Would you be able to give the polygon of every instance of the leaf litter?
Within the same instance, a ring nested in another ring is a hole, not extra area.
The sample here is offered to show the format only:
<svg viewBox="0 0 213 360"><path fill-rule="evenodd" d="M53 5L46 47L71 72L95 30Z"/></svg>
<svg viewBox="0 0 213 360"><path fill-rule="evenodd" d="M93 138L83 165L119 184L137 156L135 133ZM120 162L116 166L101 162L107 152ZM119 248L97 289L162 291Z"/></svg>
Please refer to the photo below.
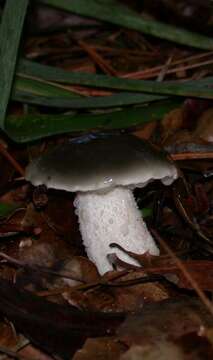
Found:
<svg viewBox="0 0 213 360"><path fill-rule="evenodd" d="M61 191L32 188L23 178L25 168L30 160L53 146L83 133L62 130L59 135L24 145L16 145L1 133L0 163L3 170L0 180L0 258L1 283L0 292L0 352L4 353L1 358L13 357L23 359L52 359L56 357L76 360L117 358L129 360L161 358L190 359L212 359L212 305L209 300L213 289L212 278L212 213L213 189L212 182L213 132L212 121L213 113L211 100L186 97L178 104L174 101L170 110L161 111L161 102L153 122L152 110L147 99L148 112L141 113L139 122L119 123L118 128L132 133L166 150L179 168L180 178L171 188L164 188L158 183L151 184L145 189L136 189L135 194L140 209L147 212L146 222L160 243L161 256L155 257L148 254L129 254L139 262L137 267L122 262L113 255L110 259L115 267L113 271L100 277L94 264L86 258L79 231L73 204L73 196ZM61 12L56 9L50 12L50 24L41 17L50 11L48 7L39 7L35 4L28 14L28 28L30 32L24 36L23 50L25 58L35 61L41 65L57 67L63 70L133 79L149 79L163 83L167 81L183 83L188 80L202 82L212 76L212 51L201 51L160 40L129 29L110 26L103 22ZM47 85L55 86L54 91L67 91L73 96L105 98L116 95L115 90L99 87L65 84L53 80L53 84L46 84L44 78L39 92L54 96L54 92ZM15 116L18 122L24 114L29 120L35 116L54 117L52 109L39 101L37 105L25 99L27 103L10 101L7 114ZM142 13L162 21L163 17L146 2ZM191 21L189 26L181 17L179 8L174 22L201 31L198 25ZM56 108L54 113L60 117L67 113L68 109ZM98 133L105 128L103 123L91 129ZM83 109L85 115L95 115L95 110ZM39 84L31 82L30 86L37 92ZM162 6L167 7L169 2L157 1ZM56 135L55 129L50 129L48 135ZM101 109L103 116L112 109ZM210 28L206 25L205 34L210 34ZM84 129L84 134L91 130L87 125ZM133 2L136 10L140 8L137 2ZM34 136L28 132L28 141ZM118 118L120 108L114 113ZM31 11L37 11L36 18ZM200 5L204 15L206 10Z"/></svg>

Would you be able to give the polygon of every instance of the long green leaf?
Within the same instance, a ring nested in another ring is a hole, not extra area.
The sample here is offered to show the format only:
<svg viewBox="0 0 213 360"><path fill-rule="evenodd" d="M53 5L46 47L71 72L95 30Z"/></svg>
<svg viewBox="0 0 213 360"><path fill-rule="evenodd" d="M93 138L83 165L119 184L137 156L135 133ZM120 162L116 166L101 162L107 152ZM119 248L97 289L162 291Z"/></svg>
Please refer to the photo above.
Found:
<svg viewBox="0 0 213 360"><path fill-rule="evenodd" d="M61 108L73 108L77 109L88 108L104 108L109 107L130 105L146 103L166 98L164 96L156 95L151 95L136 93L130 93L124 92L115 94L111 96L83 97L69 90L60 87L57 82L46 83L44 79L39 79L38 77L30 78L23 77L18 75L15 80L14 87L12 94L12 99L16 101L20 101L24 103ZM64 72L65 78L67 72Z"/></svg>
<svg viewBox="0 0 213 360"><path fill-rule="evenodd" d="M5 203L1 201L0 202L0 219L8 216L12 214L19 206L18 204L14 203Z"/></svg>
<svg viewBox="0 0 213 360"><path fill-rule="evenodd" d="M19 117L15 116L9 116L7 119L5 131L15 142L27 142L58 134L73 132L91 131L97 129L105 130L108 129L121 129L136 126L151 121L160 119L170 110L180 105L180 100L168 100L167 101L154 103L149 106L147 106L108 113L98 114L53 115L44 115L36 114Z"/></svg>
<svg viewBox="0 0 213 360"><path fill-rule="evenodd" d="M202 49L211 50L213 49L213 39L185 30L180 29L172 26L155 21L147 20L143 18L115 0L44 0L40 0L42 3L82 15L94 18L132 29L161 38L176 42L177 43Z"/></svg>
<svg viewBox="0 0 213 360"><path fill-rule="evenodd" d="M60 108L67 109L88 109L116 107L139 104L148 103L158 100L164 99L165 97L155 95L151 95L134 93L122 93L109 96L92 97L80 98L57 97L55 96L53 97L37 95L24 91L15 91L13 94L13 99L20 102L37 105L43 106Z"/></svg>
<svg viewBox="0 0 213 360"><path fill-rule="evenodd" d="M186 83L164 82L162 83L154 81L136 80L119 78L111 76L105 75L82 73L74 73L66 71L62 69L27 61L21 61L17 70L20 77L22 73L29 76L38 76L38 73L45 80L62 82L66 84L82 85L127 91L150 93L153 94L182 96L206 98L213 99L213 89L199 82L196 84Z"/></svg>
<svg viewBox="0 0 213 360"><path fill-rule="evenodd" d="M41 96L52 98L53 102L55 97L60 97L66 99L72 99L81 98L81 96L69 90L60 87L59 84L55 83L50 84L48 83L44 83L46 82L41 79L30 79L24 77L16 76L15 80L14 81L14 85L12 95L13 100L17 100L15 94L20 92L21 93L25 93L35 97L37 96Z"/></svg>
<svg viewBox="0 0 213 360"><path fill-rule="evenodd" d="M0 92L1 96L0 105L0 127L4 128L4 121L12 86L18 50L23 26L28 4L28 0L20 0L16 1L12 0L7 0L6 2L1 20L0 31Z"/></svg>

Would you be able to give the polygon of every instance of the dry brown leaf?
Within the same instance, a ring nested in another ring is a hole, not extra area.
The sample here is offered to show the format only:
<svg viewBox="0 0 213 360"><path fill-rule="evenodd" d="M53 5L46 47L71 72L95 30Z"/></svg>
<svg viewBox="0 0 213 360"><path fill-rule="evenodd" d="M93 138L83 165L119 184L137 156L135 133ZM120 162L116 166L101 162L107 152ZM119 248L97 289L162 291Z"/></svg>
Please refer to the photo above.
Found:
<svg viewBox="0 0 213 360"><path fill-rule="evenodd" d="M53 359L55 358L51 357L37 348L30 344L29 344L19 351L18 350L18 355L25 357L28 359L39 360L55 360Z"/></svg>
<svg viewBox="0 0 213 360"><path fill-rule="evenodd" d="M26 345L29 341L21 335L16 333L15 329L12 323L8 322L0 322L0 346L7 348L13 351L16 351ZM0 360L6 359L6 355L2 354L0 354Z"/></svg>
<svg viewBox="0 0 213 360"><path fill-rule="evenodd" d="M213 143L213 108L211 108L207 110L199 117L197 124L197 128L195 130L193 134L195 138L201 139L207 142Z"/></svg>
<svg viewBox="0 0 213 360"><path fill-rule="evenodd" d="M135 270L135 277L145 276L143 274L152 274L165 275L169 279L175 279L175 282L179 287L189 289L193 289L192 285L186 278L182 271L171 257L166 255L156 256L150 255L149 253L141 254L135 254L126 250L127 254L132 257L140 263L143 268ZM206 291L213 291L213 284L212 280L213 274L213 261L203 260L181 260L183 265L192 277L197 283L200 288ZM154 301L156 301L154 297L155 292L153 292L150 298ZM144 289L146 293L146 291L150 287L146 286ZM131 273L132 278L133 277L133 273ZM146 285L152 285L151 283ZM205 277L202 275L205 274Z"/></svg>
<svg viewBox="0 0 213 360"><path fill-rule="evenodd" d="M164 360L168 359L177 360L184 360L184 356L181 350L174 344L170 342L166 341L161 341L163 342L156 342L155 344L144 346L135 345L130 348L125 354L121 356L120 360Z"/></svg>
<svg viewBox="0 0 213 360"><path fill-rule="evenodd" d="M161 141L163 145L169 137L173 135L179 130L183 127L184 121L183 111L182 108L178 108L171 111L167 114L165 115L163 120L161 121L162 131L162 136L161 134L162 139Z"/></svg>
<svg viewBox="0 0 213 360"><path fill-rule="evenodd" d="M124 352L125 348L116 338L109 337L109 338L105 337L105 338L92 339L88 339L85 343L82 349L77 351L73 358L73 360L89 360L93 359L100 360L115 360L119 359L122 353Z"/></svg>
<svg viewBox="0 0 213 360"><path fill-rule="evenodd" d="M154 343L157 341L165 341L169 340L176 341L186 335L194 333L201 336L201 329L204 334L206 329L212 328L213 324L213 319L202 303L196 299L188 297L179 297L177 298L173 298L159 302L144 305L142 312L134 315L129 315L122 325L120 327L117 332L119 339L129 346L135 345L146 346Z"/></svg>
<svg viewBox="0 0 213 360"><path fill-rule="evenodd" d="M155 121L145 124L145 125L141 128L132 133L134 135L142 139L149 140L154 132L157 126L157 122Z"/></svg>
<svg viewBox="0 0 213 360"><path fill-rule="evenodd" d="M64 293L64 297L70 304L74 304L79 307L85 309L89 309L95 311L113 311L117 312L130 311L137 311L141 310L145 302L160 301L169 297L168 289L166 289L160 284L156 282L152 283L140 283L136 285L124 286L119 285L126 281L133 281L146 275L143 271L139 273L135 272L132 272L117 280L118 286L114 287L109 286L105 287L100 285L97 287L84 292L72 289ZM107 273L101 280L107 282L111 273ZM112 283L116 286L116 280Z"/></svg>

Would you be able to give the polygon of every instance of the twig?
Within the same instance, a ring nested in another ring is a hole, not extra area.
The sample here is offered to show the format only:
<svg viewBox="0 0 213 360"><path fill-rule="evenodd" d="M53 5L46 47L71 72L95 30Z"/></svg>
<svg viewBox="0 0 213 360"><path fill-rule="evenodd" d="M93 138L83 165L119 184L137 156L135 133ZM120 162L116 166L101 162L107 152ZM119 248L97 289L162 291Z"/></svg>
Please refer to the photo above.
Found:
<svg viewBox="0 0 213 360"><path fill-rule="evenodd" d="M105 73L109 75L117 76L117 74L115 70L98 54L94 48L92 48L87 44L84 41L80 40L79 39L78 43L89 55L93 60L103 71Z"/></svg>
<svg viewBox="0 0 213 360"><path fill-rule="evenodd" d="M75 93L84 96L88 96L78 88L73 86L59 84L59 83L43 79L40 77L34 76L19 72L17 72L17 75L23 78L29 79L31 80L35 80L43 84L45 84L53 86L58 89L66 90L67 91L71 93Z"/></svg>
<svg viewBox="0 0 213 360"><path fill-rule="evenodd" d="M108 281L102 280L99 281L99 282L82 285L75 287L71 288L68 286L61 287L61 288L44 291L37 292L37 295L43 297L58 295L67 291L70 293L74 290L75 291L79 291L79 290L83 291L92 290L98 287L109 288L125 287L134 286L140 284L150 283L160 281L164 281L166 280L164 276L157 274L149 274L146 276L141 276L135 279L126 280L118 282L113 283L114 278ZM116 278L120 278L121 277L120 273L116 274ZM122 274L122 276L126 275L127 274Z"/></svg>
<svg viewBox="0 0 213 360"><path fill-rule="evenodd" d="M146 70L140 73L129 74L129 76L125 76L125 78L138 79L147 79L152 78L158 75L159 71L161 71L162 70L164 66L163 67L161 66L162 67L158 70L153 70L156 68L153 68L147 69L147 73L146 74ZM189 70L195 68L211 64L213 64L213 59L194 64L182 66L183 67L177 67L170 69L168 69L166 73L169 74L175 73L181 71ZM149 70L151 71L148 72L148 69ZM123 75L122 77L124 77Z"/></svg>
<svg viewBox="0 0 213 360"><path fill-rule="evenodd" d="M170 154L170 157L175 161L186 160L190 160L207 159L213 159L213 152L197 152L199 153L193 152L188 152L186 153Z"/></svg>
<svg viewBox="0 0 213 360"><path fill-rule="evenodd" d="M209 252L213 252L212 246L212 242L201 230L199 224L191 219L181 201L177 195L178 194L174 194L174 200L177 208L182 216L192 229L194 231L195 231L200 238L203 239L208 246L209 250Z"/></svg>
<svg viewBox="0 0 213 360"><path fill-rule="evenodd" d="M173 259L177 266L182 272L185 277L192 286L196 293L203 303L207 308L212 315L213 315L213 305L209 299L207 298L205 294L199 286L196 280L192 277L190 273L185 266L166 243L159 235L156 231L152 229L151 231L154 236L160 244L164 249L170 256Z"/></svg>
<svg viewBox="0 0 213 360"><path fill-rule="evenodd" d="M170 74L181 70L186 70L206 65L211 64L213 61L212 59L200 62L193 64L186 65L181 67L176 66L182 64L186 62L197 60L204 57L212 56L213 52L207 52L209 53L205 53L188 57L189 58L184 58L170 63L169 67L173 67L171 68L173 69L168 69L167 73ZM143 70L136 71L131 73L127 73L122 75L123 78L140 79L144 79L157 76L160 70L161 71L164 67L164 65L159 65L154 67ZM175 67L173 68L174 65Z"/></svg>
<svg viewBox="0 0 213 360"><path fill-rule="evenodd" d="M168 72L169 67L172 61L173 55L171 55L167 60L166 62L159 73L157 77L157 81L163 81L164 78Z"/></svg>
<svg viewBox="0 0 213 360"><path fill-rule="evenodd" d="M125 270L117 272L115 274L109 275L109 277L107 279L103 278L101 278L98 280L97 281L82 285L78 285L69 290L69 292L76 291L76 290L81 291L87 291L95 289L103 286L107 286L108 283L121 278L122 277L128 274L129 274L130 271L128 270Z"/></svg>
<svg viewBox="0 0 213 360"><path fill-rule="evenodd" d="M165 279L162 275L156 274L152 274L145 276L141 276L137 278L113 283L111 282L100 284L104 287L127 287L136 285L141 284L156 282L161 281L165 281ZM136 271L138 270L136 269L135 269Z"/></svg>
<svg viewBox="0 0 213 360"><path fill-rule="evenodd" d="M1 143L0 146L0 152L11 164L19 174L23 177L25 176L25 172L23 168L21 166L9 153Z"/></svg>

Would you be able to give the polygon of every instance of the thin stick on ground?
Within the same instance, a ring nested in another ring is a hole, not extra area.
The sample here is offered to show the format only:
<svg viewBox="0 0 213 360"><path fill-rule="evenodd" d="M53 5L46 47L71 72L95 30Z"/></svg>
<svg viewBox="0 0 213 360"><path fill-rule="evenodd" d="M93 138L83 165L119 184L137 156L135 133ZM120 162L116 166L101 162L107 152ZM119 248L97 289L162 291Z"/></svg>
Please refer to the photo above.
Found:
<svg viewBox="0 0 213 360"><path fill-rule="evenodd" d="M167 72L169 74L177 71L190 69L192 68L201 66L206 65L213 62L212 61L211 57L213 53L212 51L206 53L193 55L187 57L172 61L169 65L169 68ZM127 73L122 75L123 78L132 78L137 79L148 78L152 77L157 76L164 66L165 65L159 65L147 69L135 71L136 72ZM204 60L200 62L186 65L183 64L188 62L197 60L202 58L204 57L210 57L210 60ZM182 65L180 67L176 66L178 65Z"/></svg>
<svg viewBox="0 0 213 360"><path fill-rule="evenodd" d="M19 174L23 177L24 177L25 173L24 169L22 167L13 157L6 149L3 145L0 144L0 152L11 164Z"/></svg>
<svg viewBox="0 0 213 360"><path fill-rule="evenodd" d="M117 76L117 74L115 70L101 57L102 56L98 54L94 48L92 48L87 44L84 41L80 40L82 41L78 41L78 43L88 54L97 65L101 68L103 72L109 75Z"/></svg>
<svg viewBox="0 0 213 360"><path fill-rule="evenodd" d="M173 161L190 160L207 159L213 159L213 152L186 152L188 153L184 153L170 154L170 158L171 157Z"/></svg>
<svg viewBox="0 0 213 360"><path fill-rule="evenodd" d="M159 235L156 231L152 229L151 231L153 235L160 244L162 247L170 256L174 261L179 269L180 269L185 277L190 283L200 299L212 315L213 315L213 305L199 286L196 280L192 277L190 273L185 266L166 243Z"/></svg>

